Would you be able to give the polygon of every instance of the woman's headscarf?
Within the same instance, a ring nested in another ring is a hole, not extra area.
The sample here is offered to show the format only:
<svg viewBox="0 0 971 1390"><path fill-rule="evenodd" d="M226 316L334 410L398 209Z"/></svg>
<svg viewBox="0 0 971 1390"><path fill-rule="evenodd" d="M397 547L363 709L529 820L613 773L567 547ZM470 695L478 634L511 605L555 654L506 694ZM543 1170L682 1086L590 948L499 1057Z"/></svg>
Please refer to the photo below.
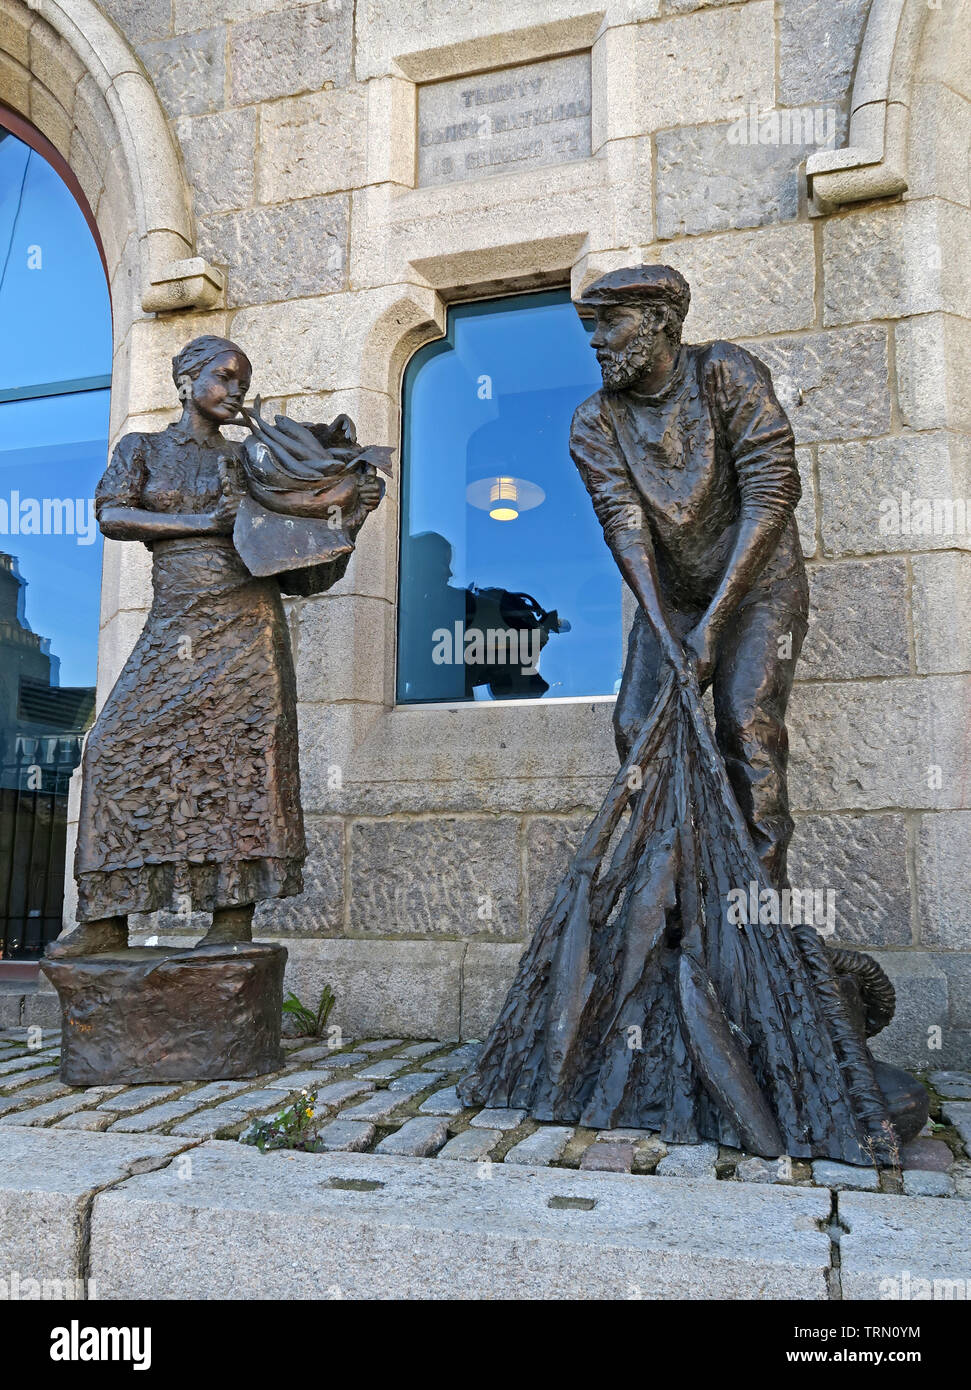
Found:
<svg viewBox="0 0 971 1390"><path fill-rule="evenodd" d="M192 340L172 359L173 378L177 386L181 376L187 375L194 380L205 366L219 356L229 352L238 354L249 363L250 360L244 350L231 340L213 335L205 335Z"/></svg>

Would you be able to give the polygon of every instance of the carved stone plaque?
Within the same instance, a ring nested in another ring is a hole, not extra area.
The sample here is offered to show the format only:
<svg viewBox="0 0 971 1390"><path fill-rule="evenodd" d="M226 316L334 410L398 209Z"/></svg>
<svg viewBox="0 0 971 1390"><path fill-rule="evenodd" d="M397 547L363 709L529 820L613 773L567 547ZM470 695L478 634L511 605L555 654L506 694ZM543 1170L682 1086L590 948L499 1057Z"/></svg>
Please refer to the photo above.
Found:
<svg viewBox="0 0 971 1390"><path fill-rule="evenodd" d="M589 53L582 53L420 86L418 104L418 185L436 185L569 161L590 155L591 82Z"/></svg>

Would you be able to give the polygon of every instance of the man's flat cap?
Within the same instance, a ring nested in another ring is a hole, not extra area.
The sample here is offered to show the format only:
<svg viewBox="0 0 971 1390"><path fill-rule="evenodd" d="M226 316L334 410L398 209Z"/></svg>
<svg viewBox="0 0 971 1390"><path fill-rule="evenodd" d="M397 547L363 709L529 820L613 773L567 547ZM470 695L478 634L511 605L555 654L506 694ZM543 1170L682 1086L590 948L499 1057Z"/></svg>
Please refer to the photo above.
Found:
<svg viewBox="0 0 971 1390"><path fill-rule="evenodd" d="M622 303L634 300L661 300L675 308L683 320L687 312L690 300L690 289L687 281L675 268L664 265L640 265L609 272L590 284L576 302L578 309L612 303Z"/></svg>

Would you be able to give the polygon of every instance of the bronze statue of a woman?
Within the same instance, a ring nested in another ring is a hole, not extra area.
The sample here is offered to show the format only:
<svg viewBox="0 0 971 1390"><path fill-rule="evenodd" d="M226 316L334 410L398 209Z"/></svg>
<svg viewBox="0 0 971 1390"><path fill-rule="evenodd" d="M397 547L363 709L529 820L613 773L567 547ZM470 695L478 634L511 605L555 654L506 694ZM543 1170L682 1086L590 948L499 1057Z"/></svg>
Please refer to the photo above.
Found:
<svg viewBox="0 0 971 1390"><path fill-rule="evenodd" d="M268 451L243 404L251 379L251 363L240 347L226 339L206 335L191 342L173 359L173 375L183 407L181 420L158 433L134 432L121 438L95 496L101 530L109 538L144 542L153 553L153 603L143 630L85 745L76 868L79 925L47 950L52 959L118 952L127 946L127 915L163 910L212 912L212 925L200 946L250 941L255 902L299 894L306 851L299 788L295 679L281 592L319 592L343 574L353 534L384 493L372 466L341 474L339 487L317 475L318 492L343 525L334 559L311 570L254 574L243 562L232 538L240 503L253 507L246 470ZM323 444L353 442L353 428L344 416L332 427L303 427L277 417L294 434L282 452L305 481L321 459L332 461ZM219 433L242 413L256 433L244 446ZM311 574L313 584L301 589L298 576ZM345 459L361 450L336 451Z"/></svg>

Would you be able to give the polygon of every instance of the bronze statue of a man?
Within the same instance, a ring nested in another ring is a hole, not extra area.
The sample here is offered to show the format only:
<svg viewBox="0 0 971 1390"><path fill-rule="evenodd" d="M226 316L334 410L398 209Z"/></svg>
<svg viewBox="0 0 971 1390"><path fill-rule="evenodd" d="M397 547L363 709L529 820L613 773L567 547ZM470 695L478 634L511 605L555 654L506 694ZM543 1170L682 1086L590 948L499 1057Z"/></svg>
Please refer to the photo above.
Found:
<svg viewBox="0 0 971 1390"><path fill-rule="evenodd" d="M801 494L791 427L775 396L767 367L744 348L724 341L695 345L682 344L681 332L691 293L681 273L667 266L639 266L608 273L593 283L579 299L579 309L597 315L592 343L602 370L604 387L577 409L569 445L617 563L639 603L614 720L618 750L623 761L656 696L663 662L680 669L693 660L701 686L713 683L716 735L734 791L770 883L783 887L792 822L788 810L786 771L788 749L785 716L795 665L807 628L808 586L793 512Z"/></svg>
<svg viewBox="0 0 971 1390"><path fill-rule="evenodd" d="M786 708L807 623L807 580L793 514L800 492L792 432L763 363L728 341L689 346L680 342L690 289L676 269L640 265L603 276L583 293L577 308L597 315L592 344L603 370L603 388L576 409L569 445L617 562L639 604L614 720L621 767L520 961L517 975L475 1065L457 1086L464 1103L527 1108L533 1118L588 1126L649 1128L676 1144L706 1138L768 1156L828 1157L860 1165L874 1161L917 1132L926 1117L926 1098L907 1078L875 1062L864 1041L892 1017L894 993L876 963L858 952L828 951L813 924L791 910L785 855L792 830L787 794ZM709 727L700 691L713 685L715 733ZM760 904L755 918L735 912L740 892Z"/></svg>

